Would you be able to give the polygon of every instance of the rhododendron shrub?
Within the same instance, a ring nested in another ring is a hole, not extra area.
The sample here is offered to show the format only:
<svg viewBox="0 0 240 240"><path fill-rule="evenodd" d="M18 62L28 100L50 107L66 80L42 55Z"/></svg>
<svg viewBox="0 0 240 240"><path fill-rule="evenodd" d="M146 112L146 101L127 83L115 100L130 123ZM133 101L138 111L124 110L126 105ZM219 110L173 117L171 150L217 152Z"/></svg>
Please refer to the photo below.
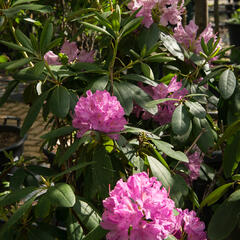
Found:
<svg viewBox="0 0 240 240"><path fill-rule="evenodd" d="M106 133L119 132L124 129L124 125L128 123L124 117L124 110L115 96L111 96L108 91L101 91L97 90L94 94L89 89L86 93L87 97L80 97L78 101L74 111L73 126L78 129L77 137L78 135L79 139L83 134L89 130L94 130ZM118 138L118 134L109 134L110 138L116 139Z"/></svg>
<svg viewBox="0 0 240 240"><path fill-rule="evenodd" d="M184 1L174 0L133 0L128 4L129 10L130 8L133 12L134 11L138 10L141 6L141 10L137 13L137 17L143 16L144 17L142 23L143 23L145 27L149 28L152 24L154 21L154 13L155 11L158 19L159 17L159 21L163 26L167 26L169 24L175 25L180 22L181 22L182 18L181 16L185 10L184 5Z"/></svg>
<svg viewBox="0 0 240 240"><path fill-rule="evenodd" d="M196 213L187 209L183 211L175 208L174 201L170 199L169 194L167 191L155 177L149 178L145 172L142 172L129 177L125 183L121 178L117 183L114 189L110 193L110 197L109 197L103 201L104 211L102 218L101 226L110 231L107 235L108 240L122 239L141 240L154 239L163 240L172 234L180 237L176 239L179 239L185 234L187 234L187 240L206 240L205 225L196 217Z"/></svg>
<svg viewBox="0 0 240 240"><path fill-rule="evenodd" d="M20 135L25 136L32 128L34 133L43 119L45 127L41 137L45 156L23 158L8 151L3 155L0 141L0 162L6 157L6 164L0 165L0 239L15 240L33 240L38 236L43 239L142 240L207 240L239 239L232 235L239 232L240 193L239 189L239 131L240 107L239 66L227 61L228 55L220 48L219 41L210 25L198 36L198 26L192 21L186 26L182 23L188 1L179 0L79 1L48 1L20 0L16 1L0 1L1 30L0 41L1 46L0 71L11 77L5 92L0 87L0 108L17 86L24 93L21 98L30 108L20 128ZM222 61L212 61L215 57ZM109 194L109 187L114 188ZM40 144L34 137L33 141Z"/></svg>
<svg viewBox="0 0 240 240"><path fill-rule="evenodd" d="M181 81L177 82L177 76L176 76L171 79L171 80L168 86L162 83L158 84L158 86L154 87L149 86L143 87L145 86L141 85L141 88L146 92L155 100L166 98L172 98L180 100L181 99L188 93L187 89L183 88L182 89L182 85ZM158 111L159 112L154 115L153 115L139 107L140 106L135 106L134 111L137 117L142 117L142 119L146 120L151 118L155 121L161 125L163 125L171 122L172 118L172 115L176 107L176 105L175 107L176 101L171 100L165 102L158 105Z"/></svg>

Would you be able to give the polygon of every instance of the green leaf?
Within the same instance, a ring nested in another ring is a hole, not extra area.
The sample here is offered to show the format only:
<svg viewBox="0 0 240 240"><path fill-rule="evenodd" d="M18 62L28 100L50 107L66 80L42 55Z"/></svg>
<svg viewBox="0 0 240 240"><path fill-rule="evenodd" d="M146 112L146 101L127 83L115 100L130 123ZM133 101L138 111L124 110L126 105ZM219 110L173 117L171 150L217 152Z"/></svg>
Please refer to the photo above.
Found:
<svg viewBox="0 0 240 240"><path fill-rule="evenodd" d="M79 140L75 140L73 144L71 144L71 145L64 153L64 154L59 157L57 157L56 161L58 162L58 166L60 166L71 157L73 153L77 151L78 148L80 147L81 143Z"/></svg>
<svg viewBox="0 0 240 240"><path fill-rule="evenodd" d="M78 222L74 215L70 212L70 213L67 220L67 228L68 238L66 239L71 240L81 240L83 237L83 230L81 226Z"/></svg>
<svg viewBox="0 0 240 240"><path fill-rule="evenodd" d="M61 44L62 38L57 38L55 39L47 45L45 52L46 50L46 52L58 46L59 46L60 42Z"/></svg>
<svg viewBox="0 0 240 240"><path fill-rule="evenodd" d="M147 93L137 86L133 84L126 82L125 83L127 88L131 89L132 93L133 94L131 94L134 101L134 102L144 109L148 111L150 113L154 115L155 114L158 112L158 107L156 106L150 107L146 104L152 100L152 99Z"/></svg>
<svg viewBox="0 0 240 240"><path fill-rule="evenodd" d="M25 178L27 175L27 174L24 168L18 168L13 174L10 178L10 188L13 192L19 189L20 189L20 187L23 183Z"/></svg>
<svg viewBox="0 0 240 240"><path fill-rule="evenodd" d="M161 54L157 54L144 58L144 61L149 62L154 62L161 63L166 62L175 61L176 59L172 57L164 56L160 53Z"/></svg>
<svg viewBox="0 0 240 240"><path fill-rule="evenodd" d="M8 84L7 88L6 88L4 93L0 99L0 107L5 103L12 92L17 86L19 83L19 81L17 80L12 80L14 81L10 81Z"/></svg>
<svg viewBox="0 0 240 240"><path fill-rule="evenodd" d="M189 112L194 116L198 118L202 118L201 119L206 117L206 112L205 110L200 103L196 102L187 101L186 99L185 104L189 109Z"/></svg>
<svg viewBox="0 0 240 240"><path fill-rule="evenodd" d="M33 51L33 49L31 41L21 30L17 28L16 31L16 36L18 40L23 46L24 47L32 51Z"/></svg>
<svg viewBox="0 0 240 240"><path fill-rule="evenodd" d="M5 55L0 55L0 63L4 63L8 61L8 57ZM0 42L1 42L1 41L0 40Z"/></svg>
<svg viewBox="0 0 240 240"><path fill-rule="evenodd" d="M48 199L48 194L43 194L45 195L42 195L39 199L37 204L34 209L34 213L37 219L38 218L42 218L42 219L47 217L49 214L51 207L51 202L49 198Z"/></svg>
<svg viewBox="0 0 240 240"><path fill-rule="evenodd" d="M176 57L182 61L184 61L184 55L181 48L180 47L176 40L176 39L169 35L167 35L162 32L160 34L160 39L162 40L163 44L166 48L172 55Z"/></svg>
<svg viewBox="0 0 240 240"><path fill-rule="evenodd" d="M182 135L186 133L188 130L190 126L190 122L191 120L189 117L188 111L187 111L185 106L182 104L180 104L175 110L172 116L172 121L171 123L173 132L178 135Z"/></svg>
<svg viewBox="0 0 240 240"><path fill-rule="evenodd" d="M29 52L29 53L33 53L32 50L29 49L25 47L21 46L18 45L10 42L8 42L1 40L0 43L1 43L10 48L15 50Z"/></svg>
<svg viewBox="0 0 240 240"><path fill-rule="evenodd" d="M19 0L15 1L12 5L12 7L13 7L20 4L33 2L38 1L40 0Z"/></svg>
<svg viewBox="0 0 240 240"><path fill-rule="evenodd" d="M90 231L96 228L99 224L101 220L101 218L94 207L85 199L78 196L76 196L76 202L74 206L73 205L73 209L77 216L79 220L80 220L84 227Z"/></svg>
<svg viewBox="0 0 240 240"><path fill-rule="evenodd" d="M54 186L49 188L47 193L46 193L48 197L51 202L51 204L57 207L73 207L76 201L75 195L72 189L68 184L64 183L59 183Z"/></svg>
<svg viewBox="0 0 240 240"><path fill-rule="evenodd" d="M76 171L87 166L94 164L96 162L91 161L93 162L81 162L77 164L76 165L69 168L64 171L61 172L53 176L52 175L52 179L55 179L66 174L68 174L74 171Z"/></svg>
<svg viewBox="0 0 240 240"><path fill-rule="evenodd" d="M42 136L41 137L41 138L46 139L58 138L59 137L71 134L75 129L71 126L66 126L56 129L53 130L46 134Z"/></svg>
<svg viewBox="0 0 240 240"><path fill-rule="evenodd" d="M95 31L103 33L109 36L114 39L116 37L114 36L106 30L95 25L85 22L81 22L81 24L85 25L86 27Z"/></svg>
<svg viewBox="0 0 240 240"><path fill-rule="evenodd" d="M177 238L176 238L172 235L168 236L169 237L165 240L177 240Z"/></svg>
<svg viewBox="0 0 240 240"><path fill-rule="evenodd" d="M54 175L55 173L56 175L56 170L55 170L52 168L45 167L38 165L30 165L26 167L28 171L29 171L35 175L50 176Z"/></svg>
<svg viewBox="0 0 240 240"><path fill-rule="evenodd" d="M44 13L48 13L52 11L52 9L51 7L46 5L32 4L24 4L20 5L17 5L13 7L7 9L1 10L6 17L15 17L18 12L22 10L29 10L38 11Z"/></svg>
<svg viewBox="0 0 240 240"><path fill-rule="evenodd" d="M47 97L49 93L49 90L48 90L38 97L29 110L27 115L25 119L24 120L23 125L21 129L20 134L22 136L24 136L30 128L36 119L39 113L44 101Z"/></svg>
<svg viewBox="0 0 240 240"><path fill-rule="evenodd" d="M201 203L200 206L200 208L202 208L207 205L208 206L210 206L216 202L227 192L228 188L232 187L235 184L233 183L227 183L229 184L225 184L219 187L212 192L205 198L204 199Z"/></svg>
<svg viewBox="0 0 240 240"><path fill-rule="evenodd" d="M158 85L155 81L153 81L150 79L144 76L136 74L129 74L121 76L121 80L122 79L130 80L138 82L142 82L144 83L152 86L155 87Z"/></svg>
<svg viewBox="0 0 240 240"><path fill-rule="evenodd" d="M10 205L14 203L18 202L26 197L35 190L36 190L36 187L29 186L31 187L27 187L19 190L16 190L10 193L0 200L0 207L4 207L8 205Z"/></svg>
<svg viewBox="0 0 240 240"><path fill-rule="evenodd" d="M223 240L228 239L228 237L234 229L236 226L239 220L240 204L240 190L238 190L233 193L232 193L228 199L227 199L218 207L210 221L208 228L208 235L210 240Z"/></svg>
<svg viewBox="0 0 240 240"><path fill-rule="evenodd" d="M219 146L231 137L237 132L240 130L240 120L238 120L236 121L229 126L227 128L224 132L221 138L219 138L218 142L218 146Z"/></svg>
<svg viewBox="0 0 240 240"><path fill-rule="evenodd" d="M65 87L61 86L57 86L54 90L50 98L49 105L50 111L57 116L57 117L62 118L66 117L69 111L70 107L70 96L68 91Z"/></svg>
<svg viewBox="0 0 240 240"><path fill-rule="evenodd" d="M121 82L117 83L118 82L114 83L113 91L115 96L117 97L121 105L124 109L126 115L129 116L131 113L133 109L133 105L132 94L131 90L127 87L125 83Z"/></svg>
<svg viewBox="0 0 240 240"><path fill-rule="evenodd" d="M33 202L35 199L37 195L35 194L33 197L28 200L20 207L16 210L16 211L1 228L0 231L0 238L6 231L10 231L10 228L17 222L21 219L26 212L31 207Z"/></svg>
<svg viewBox="0 0 240 240"><path fill-rule="evenodd" d="M103 69L98 65L94 63L81 62L77 62L77 63L71 65L71 68L76 71L83 72L83 71L86 72L103 72Z"/></svg>
<svg viewBox="0 0 240 240"><path fill-rule="evenodd" d="M95 92L97 90L105 90L106 87L108 83L108 76L105 76L101 77L96 80L92 83L91 88L92 92Z"/></svg>
<svg viewBox="0 0 240 240"><path fill-rule="evenodd" d="M184 162L189 162L188 158L187 157L184 153L180 151L176 151L172 149L173 147L172 145L166 142L159 140L153 140L151 141L155 144L158 149L159 150L161 151L170 157L179 161Z"/></svg>
<svg viewBox="0 0 240 240"><path fill-rule="evenodd" d="M227 178L231 176L238 165L238 164L240 161L240 132L238 132L238 133L232 136L227 143L227 144L225 147L224 153L223 156L223 165L224 173L226 177Z"/></svg>
<svg viewBox="0 0 240 240"><path fill-rule="evenodd" d="M47 21L45 25L44 26L44 27L40 36L40 50L43 55L46 52L47 48L47 47L51 41L53 34L53 24L48 21Z"/></svg>
<svg viewBox="0 0 240 240"><path fill-rule="evenodd" d="M21 67L26 64L28 64L31 60L32 62L32 58L22 58L24 59L15 60L10 62L2 63L0 65L0 69L11 70L13 70L19 67Z"/></svg>
<svg viewBox="0 0 240 240"><path fill-rule="evenodd" d="M142 71L146 77L152 80L154 80L154 75L152 70L149 65L145 64L146 63L141 63L141 67Z"/></svg>
<svg viewBox="0 0 240 240"><path fill-rule="evenodd" d="M193 131L192 131L195 138L197 138L202 132L202 134L198 141L197 142L198 147L204 152L206 153L208 149L209 148L214 146L214 141L215 143L214 136L214 131L210 126L207 120L206 119L202 119L196 118L194 116L193 121Z"/></svg>
<svg viewBox="0 0 240 240"><path fill-rule="evenodd" d="M108 231L103 229L100 225L98 226L85 236L82 240L102 240L104 238Z"/></svg>
<svg viewBox="0 0 240 240"><path fill-rule="evenodd" d="M229 99L232 95L234 92L236 85L236 78L233 72L229 69L227 69L220 75L219 84L219 89L221 96L225 99Z"/></svg>
<svg viewBox="0 0 240 240"><path fill-rule="evenodd" d="M151 132L147 131L143 129L129 126L125 125L123 132L126 133L132 133L136 135L138 135L142 133L144 133L146 136L147 137L151 139L160 139L159 136L156 135Z"/></svg>
<svg viewBox="0 0 240 240"><path fill-rule="evenodd" d="M141 23L143 19L143 17L140 17L136 18L132 20L125 25L123 27L120 32L120 33L119 37L122 38L130 33L136 29Z"/></svg>
<svg viewBox="0 0 240 240"><path fill-rule="evenodd" d="M178 99L170 98L161 98L163 99L154 100L147 103L146 102L146 106L151 107L155 106L159 104L164 103L168 101L180 101Z"/></svg>
<svg viewBox="0 0 240 240"><path fill-rule="evenodd" d="M37 62L34 66L33 69L33 73L36 77L37 76L41 75L44 70L45 65L44 61L39 61L41 62Z"/></svg>
<svg viewBox="0 0 240 240"><path fill-rule="evenodd" d="M151 171L153 175L153 176L157 177L157 178L163 185L167 190L172 184L174 180L173 179L171 175L171 174L167 168L163 166L161 162L158 161L158 160L151 156L147 156L148 161L150 166Z"/></svg>
<svg viewBox="0 0 240 240"><path fill-rule="evenodd" d="M102 198L106 198L108 196L109 192L109 184L112 185L113 183L113 169L111 160L109 156L104 147L100 147L102 148L98 148L93 152L93 156L92 158L94 162L95 160L95 164L92 165L92 179L95 190Z"/></svg>

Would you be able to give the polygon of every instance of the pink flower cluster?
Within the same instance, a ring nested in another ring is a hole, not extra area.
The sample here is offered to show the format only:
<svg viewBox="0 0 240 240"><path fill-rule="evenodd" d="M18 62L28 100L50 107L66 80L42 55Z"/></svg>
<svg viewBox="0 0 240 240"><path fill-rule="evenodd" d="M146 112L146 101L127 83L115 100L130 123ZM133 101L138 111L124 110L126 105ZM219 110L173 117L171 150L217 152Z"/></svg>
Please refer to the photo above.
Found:
<svg viewBox="0 0 240 240"><path fill-rule="evenodd" d="M152 24L154 22L153 17L153 13L154 11L158 13L160 18L160 22L163 26L167 26L169 22L171 25L175 25L179 22L180 22L182 18L181 16L185 10L184 5L184 0L181 1L177 0L133 0L128 4L128 8L132 10L133 11L135 11L142 7L141 9L136 16L138 17L143 16L144 18L142 23L143 23L145 27L149 28Z"/></svg>
<svg viewBox="0 0 240 240"><path fill-rule="evenodd" d="M202 157L201 153L199 149L195 149L197 150L193 153L192 154L188 154L189 163L185 164L188 166L190 172L189 176L191 181L194 180L195 180L199 177L200 169L201 164L203 160L203 155Z"/></svg>
<svg viewBox="0 0 240 240"><path fill-rule="evenodd" d="M182 85L181 81L177 82L177 76L176 76L171 79L171 80L168 86L162 83L158 84L158 86L154 87L148 86L144 87L142 84L140 87L155 100L159 99L168 98L180 99L184 97L188 93L187 89L183 88L182 89ZM140 107L138 106L134 106L134 113L135 113L138 118L142 112L141 118L145 120L152 118L153 120L157 122L161 125L167 124L167 123L171 122L172 116L173 113L176 107L175 105L176 101L167 101L163 103L158 105L158 113L154 115L151 114Z"/></svg>
<svg viewBox="0 0 240 240"><path fill-rule="evenodd" d="M195 212L186 210L176 209L174 201L170 199L166 190L155 177L149 178L145 172L142 172L129 177L126 183L121 179L118 181L114 189L110 192L110 196L103 201L104 211L102 218L101 227L110 231L107 235L108 240L165 240L169 235L173 235L179 239L183 236L183 231L188 234L188 240L206 240L206 235L204 231L205 225L196 216ZM174 214L174 210L179 213L178 215Z"/></svg>
<svg viewBox="0 0 240 240"><path fill-rule="evenodd" d="M127 122L124 117L124 110L115 96L111 96L106 90L102 91L97 90L94 94L89 89L86 93L87 97L80 97L75 107L75 112L74 117L72 123L75 128L78 129L77 137L81 137L86 131L91 130L95 130L100 131L106 133L118 132L123 130L124 126ZM117 139L119 135L117 134L108 134L112 139Z"/></svg>
<svg viewBox="0 0 240 240"><path fill-rule="evenodd" d="M216 41L217 36L216 38L210 23L205 29L198 37L197 35L198 27L192 19L189 24L185 26L185 29L180 21L177 25L178 26L174 28L174 36L179 43L183 45L186 49L188 49L193 52L198 53L201 51L202 51L201 43L201 39L203 38L205 43L207 43L212 37ZM219 42L218 47L220 47L220 43Z"/></svg>
<svg viewBox="0 0 240 240"><path fill-rule="evenodd" d="M75 61L80 62L86 62L93 63L94 61L94 59L95 51L93 50L89 52L82 50L80 51L77 46L77 44L78 43L74 42L65 41L61 48L60 53L61 53L65 54L68 58L68 62L71 63ZM50 65L61 65L61 62L59 61L59 57L51 51L48 51L44 56L44 60Z"/></svg>

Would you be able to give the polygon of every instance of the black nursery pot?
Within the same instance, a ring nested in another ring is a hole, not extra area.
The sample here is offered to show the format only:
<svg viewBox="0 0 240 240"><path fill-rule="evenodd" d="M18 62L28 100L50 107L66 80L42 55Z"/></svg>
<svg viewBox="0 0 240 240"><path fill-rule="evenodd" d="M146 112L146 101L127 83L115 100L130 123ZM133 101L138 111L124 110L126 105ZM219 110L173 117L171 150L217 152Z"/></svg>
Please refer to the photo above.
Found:
<svg viewBox="0 0 240 240"><path fill-rule="evenodd" d="M240 24L230 23L226 23L226 25L228 29L229 33L230 43L231 45L240 46Z"/></svg>
<svg viewBox="0 0 240 240"><path fill-rule="evenodd" d="M23 152L24 144L25 141L27 137L26 133L23 137L20 137L20 119L16 117L9 116L5 118L4 119L3 125L0 125L0 133L6 132L10 134L14 133L17 137L18 135L18 140L13 144L9 146L2 148L0 148L0 172L2 171L4 167L3 165L8 162L9 162L9 159L5 156L4 151L8 152L8 153L12 152L14 158L19 158ZM11 119L12 120L16 120L16 126L11 125L7 125L7 121Z"/></svg>

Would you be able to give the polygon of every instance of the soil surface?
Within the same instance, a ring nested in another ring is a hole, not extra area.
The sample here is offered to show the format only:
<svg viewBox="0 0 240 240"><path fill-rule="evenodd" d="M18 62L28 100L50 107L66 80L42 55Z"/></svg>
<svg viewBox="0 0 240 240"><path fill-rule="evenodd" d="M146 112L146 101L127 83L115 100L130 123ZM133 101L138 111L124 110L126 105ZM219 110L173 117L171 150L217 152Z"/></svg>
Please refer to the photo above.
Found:
<svg viewBox="0 0 240 240"><path fill-rule="evenodd" d="M2 131L0 133L0 149L8 147L19 141L20 141L21 138L16 132Z"/></svg>

